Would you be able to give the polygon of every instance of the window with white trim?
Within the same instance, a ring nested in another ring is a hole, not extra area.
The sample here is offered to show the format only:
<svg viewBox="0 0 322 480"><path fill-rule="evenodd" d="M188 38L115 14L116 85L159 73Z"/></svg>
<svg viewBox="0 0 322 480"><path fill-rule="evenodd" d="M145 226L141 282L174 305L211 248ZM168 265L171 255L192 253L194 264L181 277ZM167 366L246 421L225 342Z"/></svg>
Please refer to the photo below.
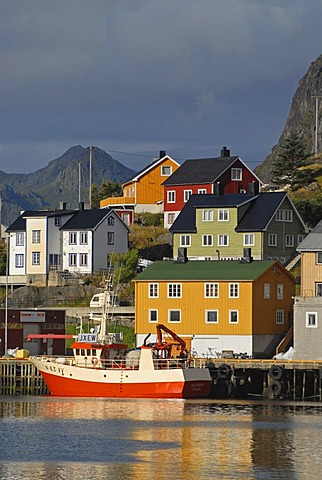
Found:
<svg viewBox="0 0 322 480"><path fill-rule="evenodd" d="M175 203L176 199L176 192L174 191L168 191L167 194L167 202L170 203Z"/></svg>
<svg viewBox="0 0 322 480"><path fill-rule="evenodd" d="M158 298L159 286L159 284L157 283L149 283L149 298Z"/></svg>
<svg viewBox="0 0 322 480"><path fill-rule="evenodd" d="M39 244L40 242L40 230L32 230L32 243L35 244Z"/></svg>
<svg viewBox="0 0 322 480"><path fill-rule="evenodd" d="M229 298L239 298L239 283L230 283L229 286Z"/></svg>
<svg viewBox="0 0 322 480"><path fill-rule="evenodd" d="M182 285L179 283L172 283L168 284L168 298L181 298Z"/></svg>
<svg viewBox="0 0 322 480"><path fill-rule="evenodd" d="M80 244L83 245L87 244L88 242L88 232L80 232Z"/></svg>
<svg viewBox="0 0 322 480"><path fill-rule="evenodd" d="M276 324L284 324L284 310L282 310L278 309L277 311L276 309Z"/></svg>
<svg viewBox="0 0 322 480"><path fill-rule="evenodd" d="M180 323L181 321L181 310L168 310L168 322L171 323Z"/></svg>
<svg viewBox="0 0 322 480"><path fill-rule="evenodd" d="M15 267L18 268L23 268L24 266L24 255L22 254L16 254L15 257Z"/></svg>
<svg viewBox="0 0 322 480"><path fill-rule="evenodd" d="M208 222L213 221L213 210L203 210L202 213L202 221L204 222Z"/></svg>
<svg viewBox="0 0 322 480"><path fill-rule="evenodd" d="M239 319L238 318L239 314L238 316L238 310L229 310L229 323L232 324L237 324Z"/></svg>
<svg viewBox="0 0 322 480"><path fill-rule="evenodd" d="M229 244L229 236L225 234L221 234L219 235L218 236L218 246L228 246Z"/></svg>
<svg viewBox="0 0 322 480"><path fill-rule="evenodd" d="M206 310L205 313L205 322L208 323L218 323L218 310Z"/></svg>
<svg viewBox="0 0 322 480"><path fill-rule="evenodd" d="M107 244L110 245L114 245L114 232L107 232Z"/></svg>
<svg viewBox="0 0 322 480"><path fill-rule="evenodd" d="M264 283L264 299L270 299L270 283Z"/></svg>
<svg viewBox="0 0 322 480"><path fill-rule="evenodd" d="M72 245L76 245L77 243L77 233L75 232L69 232L69 244Z"/></svg>
<svg viewBox="0 0 322 480"><path fill-rule="evenodd" d="M294 235L287 234L286 237L286 242L285 240L286 247L294 247Z"/></svg>
<svg viewBox="0 0 322 480"><path fill-rule="evenodd" d="M183 247L190 247L191 245L191 236L189 235L181 235L180 238L180 246Z"/></svg>
<svg viewBox="0 0 322 480"><path fill-rule="evenodd" d="M309 328L317 328L317 324L318 316L317 312L306 312L306 327Z"/></svg>
<svg viewBox="0 0 322 480"><path fill-rule="evenodd" d="M24 244L24 234L23 232L20 232L16 233L16 245L19 246L23 246Z"/></svg>
<svg viewBox="0 0 322 480"><path fill-rule="evenodd" d="M54 220L54 224L56 227L60 227L62 223L61 217L55 217Z"/></svg>
<svg viewBox="0 0 322 480"><path fill-rule="evenodd" d="M154 323L158 322L158 310L154 309L149 309L149 321L150 323Z"/></svg>
<svg viewBox="0 0 322 480"><path fill-rule="evenodd" d="M40 265L40 252L32 252L32 265Z"/></svg>
<svg viewBox="0 0 322 480"><path fill-rule="evenodd" d="M167 217L168 219L168 224L171 225L172 225L175 219L175 213L168 213Z"/></svg>
<svg viewBox="0 0 322 480"><path fill-rule="evenodd" d="M293 217L293 213L292 210L288 210L280 209L276 211L276 221L281 222L292 222Z"/></svg>
<svg viewBox="0 0 322 480"><path fill-rule="evenodd" d="M184 202L186 203L189 199L192 194L192 190L184 190Z"/></svg>
<svg viewBox="0 0 322 480"><path fill-rule="evenodd" d="M205 235L202 235L202 246L213 246L213 235L209 234Z"/></svg>
<svg viewBox="0 0 322 480"><path fill-rule="evenodd" d="M283 300L283 284L277 284L277 299L279 300Z"/></svg>
<svg viewBox="0 0 322 480"><path fill-rule="evenodd" d="M229 210L225 209L219 209L218 212L217 217L218 221L229 221Z"/></svg>
<svg viewBox="0 0 322 480"><path fill-rule="evenodd" d="M268 237L268 246L272 246L276 247L277 245L277 234L269 234Z"/></svg>
<svg viewBox="0 0 322 480"><path fill-rule="evenodd" d="M255 238L254 234L244 234L244 246L254 246L255 244Z"/></svg>
<svg viewBox="0 0 322 480"><path fill-rule="evenodd" d="M207 298L219 298L219 284L217 283L205 283L204 288L204 297Z"/></svg>
<svg viewBox="0 0 322 480"><path fill-rule="evenodd" d="M78 266L77 265L77 255L76 253L73 253L69 254L69 266L74 267Z"/></svg>
<svg viewBox="0 0 322 480"><path fill-rule="evenodd" d="M197 190L198 194L207 194L207 190L205 189L199 189Z"/></svg>
<svg viewBox="0 0 322 480"><path fill-rule="evenodd" d="M115 220L113 216L109 216L107 220L107 224L110 226L114 226Z"/></svg>
<svg viewBox="0 0 322 480"><path fill-rule="evenodd" d="M231 168L231 180L234 181L241 181L242 179L242 169L240 168Z"/></svg>
<svg viewBox="0 0 322 480"><path fill-rule="evenodd" d="M162 166L161 167L161 176L170 176L172 173L172 166L164 165Z"/></svg>
<svg viewBox="0 0 322 480"><path fill-rule="evenodd" d="M79 253L80 265L80 266L84 266L83 267L88 265L88 254L86 253L81 253L80 255Z"/></svg>

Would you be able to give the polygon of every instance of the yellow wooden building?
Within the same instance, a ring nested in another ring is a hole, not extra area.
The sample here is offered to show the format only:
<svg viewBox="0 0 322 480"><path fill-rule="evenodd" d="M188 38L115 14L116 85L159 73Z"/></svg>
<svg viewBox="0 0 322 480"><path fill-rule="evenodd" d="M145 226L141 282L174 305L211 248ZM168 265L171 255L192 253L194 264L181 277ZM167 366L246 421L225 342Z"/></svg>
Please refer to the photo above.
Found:
<svg viewBox="0 0 322 480"><path fill-rule="evenodd" d="M199 356L213 356L226 350L258 357L270 356L275 353L276 347L292 326L292 308L295 289L295 281L288 271L277 261L252 261L251 257L238 261L170 261L156 262L135 278L135 328L137 345L140 345L149 333L155 334L155 324L164 324L185 340L189 349Z"/></svg>

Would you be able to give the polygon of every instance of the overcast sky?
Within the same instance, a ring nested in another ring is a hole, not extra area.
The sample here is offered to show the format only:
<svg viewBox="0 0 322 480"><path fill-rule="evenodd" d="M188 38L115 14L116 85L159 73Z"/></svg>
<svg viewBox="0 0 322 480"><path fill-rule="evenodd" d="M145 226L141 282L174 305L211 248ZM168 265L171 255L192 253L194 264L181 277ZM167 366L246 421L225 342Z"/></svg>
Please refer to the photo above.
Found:
<svg viewBox="0 0 322 480"><path fill-rule="evenodd" d="M233 155L239 155L252 168L263 161L281 135L298 82L313 61L322 53L322 0L21 0L0 0L0 111L1 116L0 139L0 170L9 173L29 173L45 166L73 145L96 146L106 151L125 165L136 170L144 167L162 149L181 163L184 159L217 156L225 144Z"/></svg>

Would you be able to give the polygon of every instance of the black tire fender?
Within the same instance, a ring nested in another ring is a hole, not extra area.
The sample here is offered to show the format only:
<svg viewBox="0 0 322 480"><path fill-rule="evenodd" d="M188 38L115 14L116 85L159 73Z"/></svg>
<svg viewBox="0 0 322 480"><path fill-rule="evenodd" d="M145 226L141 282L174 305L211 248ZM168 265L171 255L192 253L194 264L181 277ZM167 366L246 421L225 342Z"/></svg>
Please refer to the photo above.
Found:
<svg viewBox="0 0 322 480"><path fill-rule="evenodd" d="M282 386L281 382L277 381L278 380L273 380L268 387L268 393L273 396L279 396L282 392Z"/></svg>
<svg viewBox="0 0 322 480"><path fill-rule="evenodd" d="M284 373L284 369L279 365L272 365L270 368L268 373L271 379L275 380L279 380L283 377Z"/></svg>
<svg viewBox="0 0 322 480"><path fill-rule="evenodd" d="M226 364L223 364L219 366L217 373L217 377L221 379L228 379L229 376L231 372L231 368L230 366Z"/></svg>

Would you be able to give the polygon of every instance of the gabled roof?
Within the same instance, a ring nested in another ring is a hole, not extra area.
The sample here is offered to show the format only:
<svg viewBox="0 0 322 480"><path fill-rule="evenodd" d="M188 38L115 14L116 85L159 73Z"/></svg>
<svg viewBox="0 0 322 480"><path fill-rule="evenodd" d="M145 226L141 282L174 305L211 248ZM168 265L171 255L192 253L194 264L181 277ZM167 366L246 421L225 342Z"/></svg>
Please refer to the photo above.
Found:
<svg viewBox="0 0 322 480"><path fill-rule="evenodd" d="M166 155L161 158L159 158L153 161L146 166L137 173L136 172L135 176L123 183L123 187L124 186L129 183L133 182L138 181L140 177L141 177L157 166L159 164L163 162L167 159L171 160L172 161L178 165L181 165L173 159L170 156Z"/></svg>
<svg viewBox="0 0 322 480"><path fill-rule="evenodd" d="M74 213L73 217L70 218L59 230L75 230L94 229L106 218L112 214L113 210L107 208L103 209L81 210ZM129 230L127 226L115 212L115 217L117 221L123 223L127 230Z"/></svg>
<svg viewBox="0 0 322 480"><path fill-rule="evenodd" d="M237 260L221 261L188 261L184 263L173 261L163 261L155 262L136 277L133 281L181 281L185 280L198 281L254 281L259 277L267 270L278 262L271 260L255 260L249 263L243 263Z"/></svg>
<svg viewBox="0 0 322 480"><path fill-rule="evenodd" d="M298 246L297 251L301 252L310 251L314 252L315 251L322 251L322 219L314 228Z"/></svg>
<svg viewBox="0 0 322 480"><path fill-rule="evenodd" d="M197 208L237 207L248 202L254 202L256 197L250 194L245 194L229 194L217 196L213 194L209 194L191 195L188 201L172 225L169 229L170 233L191 232L196 232L196 227L195 212Z"/></svg>
<svg viewBox="0 0 322 480"><path fill-rule="evenodd" d="M196 159L188 159L167 179L163 183L164 186L170 186L194 184L200 184L214 182L230 167L238 160L240 162L249 170L250 170L238 156L230 156L228 157L220 157ZM252 172L255 178L257 178L255 174Z"/></svg>
<svg viewBox="0 0 322 480"><path fill-rule="evenodd" d="M27 210L22 213L7 229L8 232L21 231L26 231L26 218L35 217L45 217L47 218L52 217L56 217L68 215L75 213L75 210Z"/></svg>
<svg viewBox="0 0 322 480"><path fill-rule="evenodd" d="M266 229L274 214L280 205L287 196L287 192L263 192L256 197L255 201L251 203L247 211L239 223L236 228L236 232L255 231L263 231Z"/></svg>

